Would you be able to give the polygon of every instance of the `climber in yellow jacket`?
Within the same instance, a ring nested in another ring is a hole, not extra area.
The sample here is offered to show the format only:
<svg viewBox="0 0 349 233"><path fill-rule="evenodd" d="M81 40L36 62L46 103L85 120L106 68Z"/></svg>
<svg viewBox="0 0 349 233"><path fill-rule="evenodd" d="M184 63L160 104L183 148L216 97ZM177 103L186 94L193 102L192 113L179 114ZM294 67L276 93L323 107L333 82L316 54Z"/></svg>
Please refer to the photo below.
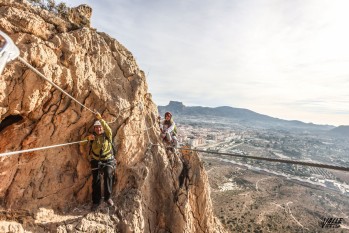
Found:
<svg viewBox="0 0 349 233"><path fill-rule="evenodd" d="M100 174L104 173L103 174L104 180L104 201L110 206L114 205L113 201L111 198L113 183L115 175L116 164L115 159L113 154L112 137L112 131L108 124L102 119L101 115L97 112L96 117L98 119L94 124L94 133L87 136L85 139L89 141L90 145L90 150L89 154L92 161L90 161L93 179L92 182L92 203L93 201L92 209L93 211L97 210L102 201L101 190L101 181Z"/></svg>

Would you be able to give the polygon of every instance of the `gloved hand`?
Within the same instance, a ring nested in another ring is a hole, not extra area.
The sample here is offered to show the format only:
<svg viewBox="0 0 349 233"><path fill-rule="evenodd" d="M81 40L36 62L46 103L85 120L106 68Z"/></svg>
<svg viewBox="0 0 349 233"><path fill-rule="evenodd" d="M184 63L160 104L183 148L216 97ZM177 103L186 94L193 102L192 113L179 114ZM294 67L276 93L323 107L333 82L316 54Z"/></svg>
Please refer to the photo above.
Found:
<svg viewBox="0 0 349 233"><path fill-rule="evenodd" d="M91 133L88 137L89 142L90 141L93 141L95 138L96 137L92 134Z"/></svg>
<svg viewBox="0 0 349 233"><path fill-rule="evenodd" d="M98 112L97 112L95 116L98 120L101 120L102 118L101 114Z"/></svg>

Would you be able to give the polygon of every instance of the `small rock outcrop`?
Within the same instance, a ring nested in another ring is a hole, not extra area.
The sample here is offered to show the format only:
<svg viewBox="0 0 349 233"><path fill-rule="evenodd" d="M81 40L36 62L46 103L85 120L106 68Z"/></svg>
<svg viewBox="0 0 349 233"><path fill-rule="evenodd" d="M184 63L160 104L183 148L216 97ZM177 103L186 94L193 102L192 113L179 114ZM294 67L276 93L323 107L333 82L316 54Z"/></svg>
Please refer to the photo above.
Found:
<svg viewBox="0 0 349 233"><path fill-rule="evenodd" d="M21 56L47 77L89 108L100 112L109 123L113 131L114 141L118 148L117 163L117 181L114 191L113 199L116 204L115 212L103 213L92 213L88 212L91 195L91 179L89 163L86 157L89 148L78 144L33 152L0 157L0 229L12 229L16 232L96 232L103 228L105 232L225 232L221 225L213 215L207 177L197 154L191 154L181 161L180 156L166 151L158 136L160 132L156 124L157 114L157 107L153 102L149 93L144 72L140 70L132 54L116 40L90 27L91 8L85 5L78 7L65 19L33 6L25 1L6 0L0 2L0 29L9 34L21 51ZM70 99L17 60L7 65L0 77L0 153L80 141L82 137L91 132L95 114ZM183 177L181 188L179 178L183 169L183 163L189 170Z"/></svg>

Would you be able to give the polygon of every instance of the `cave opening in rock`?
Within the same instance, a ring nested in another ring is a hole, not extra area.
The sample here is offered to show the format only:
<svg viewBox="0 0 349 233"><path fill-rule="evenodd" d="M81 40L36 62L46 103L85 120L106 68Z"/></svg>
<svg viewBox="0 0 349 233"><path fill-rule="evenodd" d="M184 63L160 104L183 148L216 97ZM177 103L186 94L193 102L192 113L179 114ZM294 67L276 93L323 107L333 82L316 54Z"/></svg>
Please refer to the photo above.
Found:
<svg viewBox="0 0 349 233"><path fill-rule="evenodd" d="M10 115L5 118L5 119L0 122L0 132L5 129L5 128L22 120L23 118L22 116L18 115Z"/></svg>

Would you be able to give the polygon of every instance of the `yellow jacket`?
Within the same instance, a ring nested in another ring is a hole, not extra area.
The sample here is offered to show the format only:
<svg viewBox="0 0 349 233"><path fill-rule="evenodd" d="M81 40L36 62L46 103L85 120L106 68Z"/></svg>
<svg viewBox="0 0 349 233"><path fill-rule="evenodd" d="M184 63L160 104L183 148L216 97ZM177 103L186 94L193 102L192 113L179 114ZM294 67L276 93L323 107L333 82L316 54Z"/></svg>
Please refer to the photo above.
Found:
<svg viewBox="0 0 349 233"><path fill-rule="evenodd" d="M96 160L106 160L112 158L113 154L112 144L112 131L108 124L102 119L98 121L100 121L104 131L105 132L100 135L98 135L94 134L95 138L95 140L88 142L92 143L90 152L89 152L91 157ZM88 140L88 136L84 138L84 140Z"/></svg>

